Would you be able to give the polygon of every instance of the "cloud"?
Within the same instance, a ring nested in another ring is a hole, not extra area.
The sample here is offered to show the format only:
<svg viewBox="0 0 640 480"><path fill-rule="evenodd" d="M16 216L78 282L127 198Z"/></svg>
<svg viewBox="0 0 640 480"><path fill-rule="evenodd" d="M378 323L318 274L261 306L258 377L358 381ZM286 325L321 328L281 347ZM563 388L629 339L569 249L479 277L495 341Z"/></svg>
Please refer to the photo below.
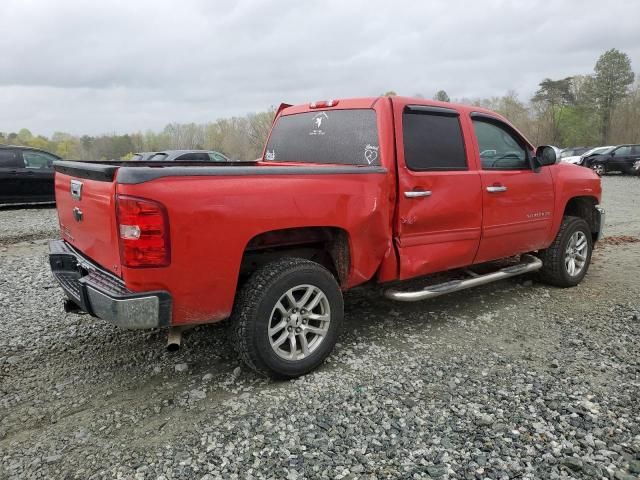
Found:
<svg viewBox="0 0 640 480"><path fill-rule="evenodd" d="M65 130L76 134L161 129L167 122L199 122L261 110L284 101L297 103L326 98L375 95L391 89L406 95L420 93L430 98L438 89L445 89L452 98L491 96L515 89L526 99L544 77L558 78L591 71L599 54L613 46L629 54L636 69L640 58L640 37L637 33L640 3L633 1L442 1L420 2L398 1L328 1L318 2L245 0L224 2L200 0L164 1L154 0L89 2L61 0L55 2L8 0L2 7L0 46L0 131L13 131L26 127L39 134Z"/></svg>

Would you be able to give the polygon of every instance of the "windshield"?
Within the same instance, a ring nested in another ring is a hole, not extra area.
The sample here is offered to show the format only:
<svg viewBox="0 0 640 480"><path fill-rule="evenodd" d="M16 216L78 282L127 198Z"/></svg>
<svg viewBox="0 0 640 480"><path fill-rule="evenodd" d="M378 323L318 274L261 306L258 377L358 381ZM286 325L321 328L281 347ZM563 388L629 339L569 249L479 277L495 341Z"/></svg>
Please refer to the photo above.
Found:
<svg viewBox="0 0 640 480"><path fill-rule="evenodd" d="M281 116L273 129L264 154L264 161L357 165L380 165L378 134L375 110L369 109L350 109L348 110L324 110Z"/></svg>

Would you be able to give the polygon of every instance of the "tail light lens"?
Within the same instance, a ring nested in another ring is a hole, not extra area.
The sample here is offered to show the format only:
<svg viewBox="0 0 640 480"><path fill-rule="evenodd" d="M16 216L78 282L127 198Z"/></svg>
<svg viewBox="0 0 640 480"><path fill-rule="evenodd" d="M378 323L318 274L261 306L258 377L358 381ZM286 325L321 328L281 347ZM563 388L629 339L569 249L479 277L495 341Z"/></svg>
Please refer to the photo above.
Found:
<svg viewBox="0 0 640 480"><path fill-rule="evenodd" d="M170 241L168 217L165 207L158 202L129 196L117 195L117 216L119 239L120 255L123 266L136 268L143 267L162 267L170 265Z"/></svg>

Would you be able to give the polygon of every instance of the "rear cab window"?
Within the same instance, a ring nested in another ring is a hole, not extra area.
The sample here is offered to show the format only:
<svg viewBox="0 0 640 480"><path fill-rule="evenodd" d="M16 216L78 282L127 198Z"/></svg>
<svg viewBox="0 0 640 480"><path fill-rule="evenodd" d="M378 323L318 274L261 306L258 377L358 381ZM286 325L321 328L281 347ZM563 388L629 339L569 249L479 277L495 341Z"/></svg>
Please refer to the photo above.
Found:
<svg viewBox="0 0 640 480"><path fill-rule="evenodd" d="M273 129L267 144L263 160L267 162L286 162L349 165L380 166L379 143L376 112L368 107L363 109L325 110L317 110L280 116Z"/></svg>

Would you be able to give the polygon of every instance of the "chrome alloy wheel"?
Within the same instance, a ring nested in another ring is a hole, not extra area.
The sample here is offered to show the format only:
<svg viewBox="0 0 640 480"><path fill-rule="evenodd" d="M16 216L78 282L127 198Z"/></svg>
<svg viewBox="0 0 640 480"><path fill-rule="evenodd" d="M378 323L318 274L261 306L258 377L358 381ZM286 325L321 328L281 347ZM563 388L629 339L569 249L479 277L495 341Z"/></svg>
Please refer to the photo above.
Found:
<svg viewBox="0 0 640 480"><path fill-rule="evenodd" d="M585 233L581 231L576 231L570 238L565 253L565 266L567 273L571 276L576 276L580 274L586 265L588 250L588 242Z"/></svg>
<svg viewBox="0 0 640 480"><path fill-rule="evenodd" d="M314 352L322 342L327 334L331 318L331 313L328 299L324 292L318 287L306 284L293 287L281 296L271 313L268 329L268 333L271 346L276 354L283 359L296 361L306 358Z"/></svg>
<svg viewBox="0 0 640 480"><path fill-rule="evenodd" d="M598 163L591 166L592 170L599 176L600 176L604 175L605 171L605 168L603 164Z"/></svg>

